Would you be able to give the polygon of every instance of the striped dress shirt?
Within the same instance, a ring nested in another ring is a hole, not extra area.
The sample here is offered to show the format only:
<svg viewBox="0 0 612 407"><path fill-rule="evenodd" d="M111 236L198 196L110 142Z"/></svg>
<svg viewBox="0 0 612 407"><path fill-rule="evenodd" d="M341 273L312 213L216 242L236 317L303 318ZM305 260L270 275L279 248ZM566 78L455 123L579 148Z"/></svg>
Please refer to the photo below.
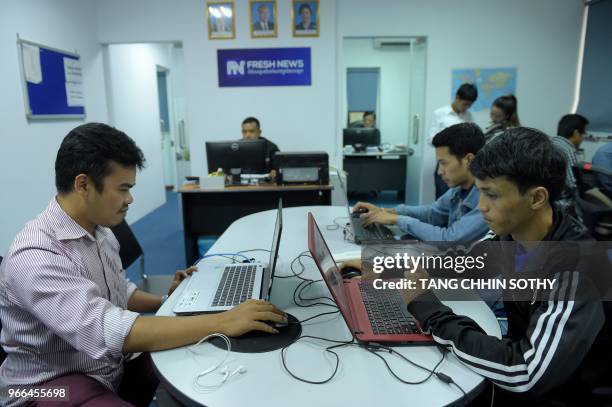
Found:
<svg viewBox="0 0 612 407"><path fill-rule="evenodd" d="M119 244L110 229L98 226L94 237L74 221L53 198L45 210L34 220L27 223L22 231L17 235L0 267L0 319L2 323L0 343L8 355L0 369L0 389L10 386L39 384L69 374L78 372L88 375L116 392L123 373L123 344L138 314L127 310L127 302L137 287L126 279L119 255ZM19 400L0 400L2 405L11 405Z"/></svg>

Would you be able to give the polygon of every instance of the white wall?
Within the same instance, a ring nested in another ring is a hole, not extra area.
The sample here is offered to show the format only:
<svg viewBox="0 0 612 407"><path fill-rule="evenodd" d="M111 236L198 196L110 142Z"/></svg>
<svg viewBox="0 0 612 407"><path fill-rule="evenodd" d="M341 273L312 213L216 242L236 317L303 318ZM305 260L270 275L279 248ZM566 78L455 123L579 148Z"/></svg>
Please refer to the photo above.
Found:
<svg viewBox="0 0 612 407"><path fill-rule="evenodd" d="M293 38L290 30L291 0L278 0L277 7L279 17L278 39L251 39L249 32L248 2L244 0L236 1L236 40L208 40L205 13L206 2L198 0L183 0L179 2L171 2L164 0L109 0L98 2L99 38L102 42L112 43L164 41L179 41L183 43L185 63L186 101L188 112L187 129L190 139L192 172L198 175L205 164L204 141L209 140L235 139L240 137L240 123L247 116L255 116L260 119L264 136L276 142L282 150L307 149L319 149L331 151L337 148L335 136L337 112L335 66L336 62L335 1L321 1L321 36L317 38ZM312 86L300 87L218 88L216 50L222 48L288 47L311 46L312 70Z"/></svg>
<svg viewBox="0 0 612 407"><path fill-rule="evenodd" d="M0 53L3 61L0 65L0 76L3 80L0 102L0 189L3 195L0 205L0 255L4 255L17 232L22 228L25 222L33 218L44 209L55 194L54 179L54 168L55 156L63 138L70 130L84 122L72 120L27 122L25 115L21 75L19 69L16 41L17 32L24 39L61 49L78 52L81 56L84 75L84 89L86 105L87 121L107 122L106 100L101 49L97 42L95 7L92 0L75 1L69 0L26 0L3 1L0 16Z"/></svg>
<svg viewBox="0 0 612 407"><path fill-rule="evenodd" d="M130 223L139 219L165 202L163 164L157 82L157 66L172 70L172 43L162 44L134 44L108 45L105 50L106 80L109 105L109 120L112 125L128 134L142 150L146 159L146 167L137 176L136 185L133 190L134 202L131 206L127 219Z"/></svg>
<svg viewBox="0 0 612 407"><path fill-rule="evenodd" d="M408 114L410 107L410 52L408 48L391 50L373 49L373 38L352 38L343 40L342 55L343 70L346 75L346 68L373 67L380 67L379 94L379 110L377 116L377 126L381 132L381 139L382 143L401 144L406 145L409 132L409 125ZM344 104L346 112L346 93L344 93Z"/></svg>
<svg viewBox="0 0 612 407"><path fill-rule="evenodd" d="M430 0L388 0L377 2L366 0L338 0L338 45L346 36L426 36L428 44L426 106L428 130L432 112L437 108L450 103L451 85L451 70L458 68L497 67L517 67L517 94L520 118L525 125L539 128L550 134L554 133L558 119L570 110L572 104L583 3L577 0L516 0L512 1L494 0ZM433 148L428 146L424 161L421 194L421 201L429 202L433 197Z"/></svg>

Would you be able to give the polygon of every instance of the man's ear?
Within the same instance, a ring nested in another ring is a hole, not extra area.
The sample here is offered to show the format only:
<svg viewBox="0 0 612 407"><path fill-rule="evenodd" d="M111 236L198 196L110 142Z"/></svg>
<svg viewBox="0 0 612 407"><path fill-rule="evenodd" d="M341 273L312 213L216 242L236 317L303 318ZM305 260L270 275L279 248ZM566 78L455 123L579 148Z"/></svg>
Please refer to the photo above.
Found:
<svg viewBox="0 0 612 407"><path fill-rule="evenodd" d="M549 198L549 194L546 188L542 187L537 187L532 190L531 195L531 200L530 205L532 210L538 210L548 204Z"/></svg>
<svg viewBox="0 0 612 407"><path fill-rule="evenodd" d="M464 158L465 161L466 159L467 164L471 163L471 162L475 157L476 156L472 153L467 153Z"/></svg>
<svg viewBox="0 0 612 407"><path fill-rule="evenodd" d="M93 183L92 183L90 178L85 174L80 174L75 177L74 182L74 190L75 190L77 194L83 195L87 195L93 187Z"/></svg>

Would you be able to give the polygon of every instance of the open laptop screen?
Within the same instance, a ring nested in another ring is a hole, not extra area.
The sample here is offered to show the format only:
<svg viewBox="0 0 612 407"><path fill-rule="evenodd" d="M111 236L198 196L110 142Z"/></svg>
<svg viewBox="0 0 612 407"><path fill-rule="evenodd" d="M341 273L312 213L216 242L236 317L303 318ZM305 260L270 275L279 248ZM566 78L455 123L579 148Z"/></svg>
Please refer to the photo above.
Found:
<svg viewBox="0 0 612 407"><path fill-rule="evenodd" d="M342 276L322 235L314 219L312 213L308 213L308 244L309 250L327 285L334 299L347 323L351 332L353 331L354 321L344 289Z"/></svg>
<svg viewBox="0 0 612 407"><path fill-rule="evenodd" d="M262 298L268 300L269 300L271 293L279 248L280 238L282 231L282 199L279 199L277 214L269 260L268 267L264 269L264 276L262 290ZM265 291L267 287L267 294Z"/></svg>

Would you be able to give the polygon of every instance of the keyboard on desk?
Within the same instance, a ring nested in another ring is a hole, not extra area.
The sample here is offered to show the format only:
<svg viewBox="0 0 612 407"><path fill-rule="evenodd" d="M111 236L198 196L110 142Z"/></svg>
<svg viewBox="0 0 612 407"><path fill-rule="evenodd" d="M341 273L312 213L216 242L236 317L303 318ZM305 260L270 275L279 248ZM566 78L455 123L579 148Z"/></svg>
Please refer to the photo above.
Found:
<svg viewBox="0 0 612 407"><path fill-rule="evenodd" d="M238 264L225 267L223 273L213 300L212 306L231 306L240 304L250 298L253 290L256 273L256 265L252 264Z"/></svg>
<svg viewBox="0 0 612 407"><path fill-rule="evenodd" d="M381 240L394 240L394 235L391 230L384 226L379 224L373 224L367 227L364 227L361 219L356 217L351 217L351 221L353 229L355 242L359 244L364 241Z"/></svg>
<svg viewBox="0 0 612 407"><path fill-rule="evenodd" d="M374 334L378 335L391 334L422 334L413 317L406 312L403 300L397 290L383 290L375 289L370 281L360 281L359 287L372 329Z"/></svg>

